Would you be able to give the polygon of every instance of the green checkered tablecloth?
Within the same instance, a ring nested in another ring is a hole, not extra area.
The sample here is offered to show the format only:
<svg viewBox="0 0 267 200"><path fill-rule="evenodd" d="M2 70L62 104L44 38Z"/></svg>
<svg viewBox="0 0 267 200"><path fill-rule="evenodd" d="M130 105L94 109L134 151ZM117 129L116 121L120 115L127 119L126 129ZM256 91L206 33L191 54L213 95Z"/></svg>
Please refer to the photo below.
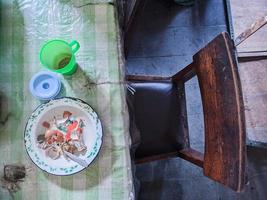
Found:
<svg viewBox="0 0 267 200"><path fill-rule="evenodd" d="M92 200L125 199L133 199L133 189L129 148L128 119L123 81L123 72L122 67L119 63L120 52L118 46L118 28L116 14L116 8L113 2L109 0L28 0L1 0L0 11L1 18L0 25L1 42L0 49L0 146L0 170L2 174L4 164L20 163L26 165L27 175L24 182L20 183L21 189L14 195L15 199L36 200L47 199L78 200L88 199ZM61 92L61 96L77 97L89 103L98 114L102 122L104 132L102 148L97 158L89 168L73 176L59 177L47 174L39 169L31 162L26 153L23 137L25 124L31 113L41 102L33 98L29 92L28 85L30 79L34 74L42 69L39 59L39 52L42 45L45 41L56 38L70 41L74 39L80 42L81 47L77 54L76 58L79 65L78 71L71 77L60 77L64 87ZM11 199L7 190L0 188L0 200Z"/></svg>

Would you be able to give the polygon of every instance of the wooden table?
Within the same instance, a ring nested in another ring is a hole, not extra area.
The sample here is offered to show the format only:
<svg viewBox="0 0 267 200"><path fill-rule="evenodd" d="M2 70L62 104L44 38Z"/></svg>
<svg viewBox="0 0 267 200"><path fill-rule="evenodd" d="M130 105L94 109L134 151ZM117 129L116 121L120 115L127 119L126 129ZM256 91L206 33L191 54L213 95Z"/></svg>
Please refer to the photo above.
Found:
<svg viewBox="0 0 267 200"><path fill-rule="evenodd" d="M44 0L28 1L21 0L13 1L3 0L1 4L1 21L0 28L1 39L0 94L1 99L0 114L0 143L1 149L0 158L1 172L5 164L20 163L26 166L26 178L20 185L21 189L14 195L16 199L46 199L72 199L102 199L133 199L133 187L129 152L128 121L128 113L126 107L124 85L120 83L124 79L120 62L120 52L118 48L118 31L117 20L115 13L116 7L107 0L93 1L48 1ZM64 88L60 95L80 98L90 104L99 115L103 126L103 145L97 158L89 168L73 176L59 177L47 174L36 167L27 156L24 146L24 127L31 113L41 102L33 98L29 92L28 85L30 78L36 73L42 69L39 59L39 50L45 41L56 38L63 39L69 42L73 39L79 41L81 47L77 54L78 71L72 76L60 76ZM9 199L9 194L7 190L0 188L0 199Z"/></svg>

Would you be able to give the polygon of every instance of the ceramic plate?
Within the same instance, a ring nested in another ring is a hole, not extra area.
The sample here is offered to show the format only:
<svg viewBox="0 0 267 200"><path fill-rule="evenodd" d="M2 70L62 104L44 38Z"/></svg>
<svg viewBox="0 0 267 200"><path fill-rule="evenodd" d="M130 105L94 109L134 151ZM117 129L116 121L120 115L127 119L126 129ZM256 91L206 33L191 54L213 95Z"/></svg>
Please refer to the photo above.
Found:
<svg viewBox="0 0 267 200"><path fill-rule="evenodd" d="M81 100L72 98L59 98L40 105L31 115L26 125L24 134L26 151L33 162L41 169L51 174L58 175L70 175L79 172L85 168L73 161L65 158L62 156L55 160L52 159L46 155L45 156L45 151L38 146L37 137L42 134L46 131L42 124L45 121L52 121L54 117L58 118L62 117L62 113L65 111L71 112L73 116L78 116L83 122L83 141L87 148L86 153L79 155L79 158L83 159L90 165L97 155L100 149L102 142L102 128L101 123L95 111L87 104Z"/></svg>

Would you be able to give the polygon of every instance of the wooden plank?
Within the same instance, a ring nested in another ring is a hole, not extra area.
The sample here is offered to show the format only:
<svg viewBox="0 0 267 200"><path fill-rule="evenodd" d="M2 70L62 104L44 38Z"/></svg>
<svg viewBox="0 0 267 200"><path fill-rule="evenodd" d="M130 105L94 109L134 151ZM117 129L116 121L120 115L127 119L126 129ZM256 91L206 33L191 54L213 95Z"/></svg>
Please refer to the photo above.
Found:
<svg viewBox="0 0 267 200"><path fill-rule="evenodd" d="M246 153L245 140L245 120L243 104L240 81L239 81L237 65L233 51L234 47L227 33L223 33L217 37L198 53L193 57L195 65L201 92L203 106L205 130L205 143L204 166L204 174L210 178L219 182L231 188L236 191L241 191L245 182L245 157Z"/></svg>
<svg viewBox="0 0 267 200"><path fill-rule="evenodd" d="M258 20L254 23L247 29L238 36L235 40L235 45L238 46L240 44L250 36L256 32L258 30L264 26L267 22L267 16L263 17Z"/></svg>
<svg viewBox="0 0 267 200"><path fill-rule="evenodd" d="M243 32L247 29L250 28L253 23L265 16L267 16L267 1L265 0L259 0L255 1L245 0L239 1L241 0L230 0L231 4L231 11L233 18L233 22L235 37L237 37ZM267 31L267 27L266 25L263 27L237 47L238 55L239 56L253 56L256 54L248 54L248 52L257 52L257 56L261 56L261 52L267 51L267 42L266 37ZM247 53L245 54L240 54L242 53Z"/></svg>
<svg viewBox="0 0 267 200"><path fill-rule="evenodd" d="M204 157L203 153L201 153L191 148L187 148L185 149L184 149L180 151L179 152L179 157L180 157L200 167L203 167L203 163Z"/></svg>
<svg viewBox="0 0 267 200"><path fill-rule="evenodd" d="M182 138L183 142L182 141L183 147L183 148L187 148L190 147L189 138L188 121L187 116L186 101L185 86L184 82L180 81L181 82L176 82L177 88L178 97L179 105L179 117L177 121L177 122L179 129L179 133Z"/></svg>
<svg viewBox="0 0 267 200"><path fill-rule="evenodd" d="M266 40L267 26L265 25L255 33L252 35L246 40L237 47L238 53L257 53L258 55L262 55L261 53L267 52Z"/></svg>
<svg viewBox="0 0 267 200"><path fill-rule="evenodd" d="M192 63L190 64L186 67L174 75L172 78L173 81L176 82L182 81L185 82L189 80L194 76L196 75L194 65L194 63Z"/></svg>

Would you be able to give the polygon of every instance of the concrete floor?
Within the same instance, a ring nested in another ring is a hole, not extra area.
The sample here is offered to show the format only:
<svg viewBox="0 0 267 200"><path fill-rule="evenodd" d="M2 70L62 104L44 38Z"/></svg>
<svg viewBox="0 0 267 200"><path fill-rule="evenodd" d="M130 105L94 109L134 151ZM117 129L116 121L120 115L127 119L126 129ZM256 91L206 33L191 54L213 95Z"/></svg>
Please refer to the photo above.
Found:
<svg viewBox="0 0 267 200"><path fill-rule="evenodd" d="M126 51L127 55L126 64L126 74L139 74L168 76L173 74L181 69L191 62L193 53L195 53L220 32L228 30L226 21L224 0L197 0L193 7L180 7L167 0L147 0L142 10L139 10L126 38ZM209 179L203 175L202 169L179 158L154 162L147 164L137 165L136 177L140 180L141 185L138 199L143 200L267 200L267 150L248 147L248 183L244 191L238 194L223 186ZM186 94L191 146L203 152L204 135L203 124L203 116L198 83L196 77L186 84Z"/></svg>
<svg viewBox="0 0 267 200"><path fill-rule="evenodd" d="M209 179L202 174L202 169L193 165L190 163L179 158L159 161L148 164L142 164L137 167L137 177L141 183L141 187L139 195L139 200L267 200L267 150L248 147L248 183L243 192L237 193Z"/></svg>

